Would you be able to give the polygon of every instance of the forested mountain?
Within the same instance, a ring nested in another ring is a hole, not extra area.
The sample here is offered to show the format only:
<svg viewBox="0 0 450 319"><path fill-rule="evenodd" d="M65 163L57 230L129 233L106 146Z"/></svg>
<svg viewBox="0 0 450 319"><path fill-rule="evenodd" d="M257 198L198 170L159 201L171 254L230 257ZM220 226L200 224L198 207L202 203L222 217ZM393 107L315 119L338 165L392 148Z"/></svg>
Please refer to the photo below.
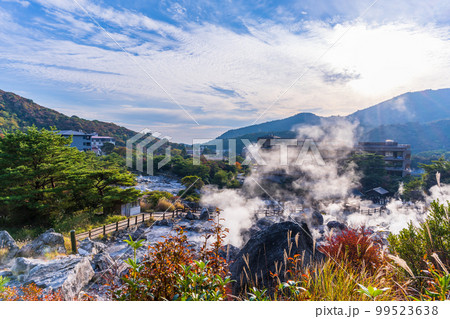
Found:
<svg viewBox="0 0 450 319"><path fill-rule="evenodd" d="M111 136L115 138L119 146L125 145L125 141L137 133L129 129L117 125L113 123L109 123L96 120L91 121L74 116L67 116L54 110L39 105L30 100L13 93L0 90L0 131L19 129L34 125L38 128L49 128L53 126L60 130L82 130L89 133L96 132L100 135Z"/></svg>
<svg viewBox="0 0 450 319"><path fill-rule="evenodd" d="M234 138L238 139L237 144L238 153L242 150L243 143L239 139L248 139L254 143L259 137L269 134L273 134L283 138L295 138L295 127L307 125L319 125L325 121L332 125L333 121L339 119L345 119L351 122L359 122L362 134L358 137L360 141L383 141L387 139L394 139L401 143L411 144L413 152L441 149L450 149L450 89L441 89L439 90L429 90L406 93L368 108L358 111L344 117L321 117L311 113L300 113L287 118L227 131L217 138L225 139L224 146L228 145L227 139Z"/></svg>

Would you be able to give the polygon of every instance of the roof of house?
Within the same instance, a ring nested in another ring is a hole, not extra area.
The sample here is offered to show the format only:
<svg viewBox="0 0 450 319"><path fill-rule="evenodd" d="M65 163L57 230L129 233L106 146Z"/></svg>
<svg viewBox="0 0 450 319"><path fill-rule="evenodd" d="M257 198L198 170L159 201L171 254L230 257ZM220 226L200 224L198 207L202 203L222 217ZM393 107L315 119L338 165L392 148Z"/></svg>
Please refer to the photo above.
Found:
<svg viewBox="0 0 450 319"><path fill-rule="evenodd" d="M92 136L92 139L114 139L113 137L105 136Z"/></svg>
<svg viewBox="0 0 450 319"><path fill-rule="evenodd" d="M78 136L93 135L81 131L67 130L63 130L59 132L60 135L67 136Z"/></svg>
<svg viewBox="0 0 450 319"><path fill-rule="evenodd" d="M377 187L375 188L374 188L366 192L366 193L371 192L372 192L372 191L377 193L381 195L385 195L389 193L390 192L381 187Z"/></svg>

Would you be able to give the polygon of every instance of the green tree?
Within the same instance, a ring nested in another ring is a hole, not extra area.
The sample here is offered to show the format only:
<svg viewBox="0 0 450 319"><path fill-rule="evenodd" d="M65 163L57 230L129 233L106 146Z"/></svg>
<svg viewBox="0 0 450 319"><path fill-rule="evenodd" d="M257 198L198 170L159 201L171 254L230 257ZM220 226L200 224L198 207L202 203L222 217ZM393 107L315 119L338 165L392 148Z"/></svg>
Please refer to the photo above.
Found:
<svg viewBox="0 0 450 319"><path fill-rule="evenodd" d="M439 171L440 177L440 182L444 184L450 184L450 161L445 160L444 156L441 156L438 161L434 161L430 164L419 164L419 167L423 168L425 172L422 176L423 181L425 189L429 190L428 189L437 184L436 175Z"/></svg>
<svg viewBox="0 0 450 319"><path fill-rule="evenodd" d="M136 184L134 176L127 171L125 166L121 165L121 160L116 156L112 156L99 158L92 153L84 153L85 157L83 163L83 167L74 172L70 175L68 179L72 190L73 202L84 204L82 206L93 208L103 207L104 213L111 214L118 210L121 204L135 201L141 192L131 187Z"/></svg>
<svg viewBox="0 0 450 319"><path fill-rule="evenodd" d="M212 183L215 184L221 188L227 186L229 180L227 172L223 171L225 170L220 170L218 171L217 171L213 178Z"/></svg>
<svg viewBox="0 0 450 319"><path fill-rule="evenodd" d="M6 133L0 140L0 203L8 209L10 219L20 223L48 223L51 212L58 208L64 206L64 194L69 191L67 177L82 160L83 154L76 149L67 146L72 140L63 137L54 132L43 129L39 131L36 127L32 127L23 132L18 130L11 133Z"/></svg>
<svg viewBox="0 0 450 319"><path fill-rule="evenodd" d="M195 193L199 190L204 186L204 183L200 177L196 176L186 176L180 180L183 186L185 186L184 196L191 195Z"/></svg>
<svg viewBox="0 0 450 319"><path fill-rule="evenodd" d="M112 153L115 147L115 145L114 144L107 142L106 143L105 142L101 148L102 153L106 155Z"/></svg>
<svg viewBox="0 0 450 319"><path fill-rule="evenodd" d="M102 207L108 211L120 204L135 200L140 192L132 188L126 188L135 184L134 177L120 164L123 160L116 154L99 158L92 152L84 153L70 146L71 140L60 136L53 127L52 131L31 127L23 131L7 132L0 140L0 204L7 209L7 218L16 225L33 224L48 225L54 217L61 217L61 214L69 214L77 210Z"/></svg>
<svg viewBox="0 0 450 319"><path fill-rule="evenodd" d="M387 173L386 174L385 164L383 156L370 153L365 153L361 154L355 154L349 159L356 164L356 170L362 175L360 182L362 186L365 190L371 189L382 185L385 181Z"/></svg>

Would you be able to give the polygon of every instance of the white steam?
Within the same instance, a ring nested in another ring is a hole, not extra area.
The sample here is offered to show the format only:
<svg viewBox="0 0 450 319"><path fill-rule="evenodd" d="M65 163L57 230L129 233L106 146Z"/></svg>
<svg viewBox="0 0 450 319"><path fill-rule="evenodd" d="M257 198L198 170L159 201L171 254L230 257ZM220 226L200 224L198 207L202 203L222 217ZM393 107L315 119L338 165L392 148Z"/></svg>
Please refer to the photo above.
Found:
<svg viewBox="0 0 450 319"><path fill-rule="evenodd" d="M378 213L381 206L352 195L352 191L358 188L360 179L353 165L343 165L356 145L358 133L358 123L351 123L340 118L321 122L320 126L304 126L297 129L297 139L298 145L282 146L277 145L268 149L258 149L260 157L250 176L246 177L243 187L239 190L226 189L222 190L212 187L206 187L202 193L201 204L205 206L216 206L222 210L221 217L229 231L228 242L238 247L243 244L241 235L242 231L251 227L255 212L266 204L263 199L270 200L274 206L284 207L284 214L300 213L308 219L313 211L324 212L324 224L332 220L344 222L351 227L365 226L380 231L397 233L411 222L416 225L425 219L428 205L434 200L439 199L441 203L450 199L450 186L441 184L431 188L423 203L406 203L393 199L386 205L386 210L382 213ZM314 152L309 152L306 157L301 159L301 165L298 165L301 146L306 139L312 139L325 164L321 166ZM366 214L367 209L377 209L377 213ZM313 235L323 234L312 228ZM398 191L403 192L403 184Z"/></svg>

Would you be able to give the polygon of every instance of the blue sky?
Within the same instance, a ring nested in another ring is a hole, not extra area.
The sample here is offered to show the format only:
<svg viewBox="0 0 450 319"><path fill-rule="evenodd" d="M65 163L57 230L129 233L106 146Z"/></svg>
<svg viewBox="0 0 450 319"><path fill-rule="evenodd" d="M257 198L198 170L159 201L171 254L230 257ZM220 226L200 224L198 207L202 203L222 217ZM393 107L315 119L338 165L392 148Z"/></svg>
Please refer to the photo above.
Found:
<svg viewBox="0 0 450 319"><path fill-rule="evenodd" d="M173 141L190 142L192 138L213 138L230 129L290 116L300 112L313 112L319 115L344 115L409 91L450 87L450 1L366 0L294 1L190 1L116 0L106 1L84 0L0 0L0 89L17 93L66 114L118 123L135 130L147 128L173 137Z"/></svg>

